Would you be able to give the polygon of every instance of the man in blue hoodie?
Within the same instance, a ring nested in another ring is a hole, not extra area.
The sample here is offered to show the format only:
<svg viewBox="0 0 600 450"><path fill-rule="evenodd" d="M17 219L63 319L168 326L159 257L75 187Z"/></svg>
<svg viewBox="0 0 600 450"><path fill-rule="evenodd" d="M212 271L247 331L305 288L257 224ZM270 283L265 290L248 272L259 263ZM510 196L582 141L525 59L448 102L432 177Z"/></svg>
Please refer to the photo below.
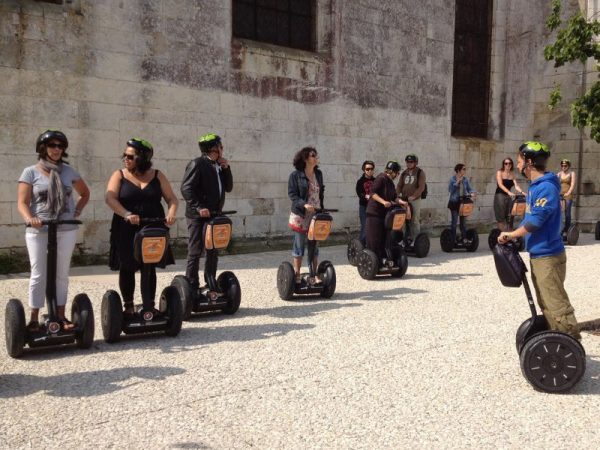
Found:
<svg viewBox="0 0 600 450"><path fill-rule="evenodd" d="M581 339L573 308L564 287L564 282L566 275L566 255L560 232L561 226L560 185L556 176L551 172L546 171L547 160L551 153L546 144L530 141L522 144L519 148L517 168L530 181L525 216L519 227L515 231L501 233L497 241L501 244L525 236L526 247L530 255L530 260L532 279L539 305L551 329L567 333L577 339Z"/></svg>

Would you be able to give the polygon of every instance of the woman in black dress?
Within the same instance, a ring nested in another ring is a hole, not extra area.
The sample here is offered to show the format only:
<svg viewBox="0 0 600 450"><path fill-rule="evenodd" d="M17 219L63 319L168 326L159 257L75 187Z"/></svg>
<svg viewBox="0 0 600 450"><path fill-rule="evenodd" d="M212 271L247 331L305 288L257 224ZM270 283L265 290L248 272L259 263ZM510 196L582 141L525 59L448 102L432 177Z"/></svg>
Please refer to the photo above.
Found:
<svg viewBox="0 0 600 450"><path fill-rule="evenodd" d="M375 179L371 188L371 195L368 201L366 212L366 247L376 253L379 258L383 258L385 254L385 217L390 207L395 204L404 206L407 211L407 219L410 219L410 209L407 202L399 198L393 181L398 175L400 171L400 164L395 161L390 161L386 164L384 172L378 175Z"/></svg>
<svg viewBox="0 0 600 450"><path fill-rule="evenodd" d="M113 270L119 270L119 286L124 303L124 314L134 314L135 272L141 268L141 293L144 309L154 309L154 301L156 290L156 272L154 264L140 265L134 258L134 235L140 228L140 218L164 217L166 225L172 225L175 221L178 201L165 175L152 167L153 148L149 142L142 139L133 138L128 141L123 157L124 169L115 171L109 179L105 199L107 204L114 212L111 226L109 266ZM175 263L170 247L166 256L158 266L162 267ZM168 206L166 217L161 201L164 198Z"/></svg>

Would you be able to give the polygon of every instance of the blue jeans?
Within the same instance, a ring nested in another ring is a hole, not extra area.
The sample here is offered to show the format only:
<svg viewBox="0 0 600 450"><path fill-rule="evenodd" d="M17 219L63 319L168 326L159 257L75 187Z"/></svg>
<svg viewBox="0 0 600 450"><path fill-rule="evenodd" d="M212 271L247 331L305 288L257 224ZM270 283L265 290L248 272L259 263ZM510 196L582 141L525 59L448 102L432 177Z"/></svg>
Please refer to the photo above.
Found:
<svg viewBox="0 0 600 450"><path fill-rule="evenodd" d="M293 231L293 236L292 257L303 257L304 255L307 242L307 234L302 233ZM318 256L318 246L315 250L315 257Z"/></svg>
<svg viewBox="0 0 600 450"><path fill-rule="evenodd" d="M563 232L564 231L566 232L569 228L571 224L571 212L573 201L574 200L565 200L564 222Z"/></svg>
<svg viewBox="0 0 600 450"><path fill-rule="evenodd" d="M460 226L461 236L463 239L466 235L466 220L464 216L460 216L459 215L459 211L457 210L451 210L451 225L450 225L452 236L455 237L456 233L457 223L460 217Z"/></svg>
<svg viewBox="0 0 600 450"><path fill-rule="evenodd" d="M359 205L359 210L360 230L359 239L364 246L366 243L366 236L365 232L366 220L366 210L367 206L365 205Z"/></svg>

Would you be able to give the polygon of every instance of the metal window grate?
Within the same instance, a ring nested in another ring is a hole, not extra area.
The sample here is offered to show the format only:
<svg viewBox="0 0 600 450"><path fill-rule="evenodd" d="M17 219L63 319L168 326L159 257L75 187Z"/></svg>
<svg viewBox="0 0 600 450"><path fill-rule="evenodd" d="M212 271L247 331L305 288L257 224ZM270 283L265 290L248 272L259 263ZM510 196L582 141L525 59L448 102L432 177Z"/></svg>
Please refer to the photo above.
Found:
<svg viewBox="0 0 600 450"><path fill-rule="evenodd" d="M492 15L492 0L456 0L454 57L453 95L452 102L452 136L487 138L489 113L490 77L491 47Z"/></svg>
<svg viewBox="0 0 600 450"><path fill-rule="evenodd" d="M232 28L234 37L249 39L273 44L288 47L311 51L315 49L314 40L315 30L314 21L315 0L233 0L233 21Z"/></svg>

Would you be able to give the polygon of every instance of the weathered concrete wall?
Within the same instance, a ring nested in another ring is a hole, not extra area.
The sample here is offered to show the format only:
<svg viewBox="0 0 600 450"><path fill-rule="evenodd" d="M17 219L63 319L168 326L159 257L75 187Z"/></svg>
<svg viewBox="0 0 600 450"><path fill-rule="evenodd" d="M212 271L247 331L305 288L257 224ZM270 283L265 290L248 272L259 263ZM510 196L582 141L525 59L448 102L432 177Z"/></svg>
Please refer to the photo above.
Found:
<svg viewBox="0 0 600 450"><path fill-rule="evenodd" d="M317 0L317 53L305 52L231 38L231 2L220 0L75 0L64 6L29 0L10 0L0 3L0 154L6 163L0 166L0 248L23 246L23 224L16 210L16 181L23 167L36 161L33 149L36 136L46 128L61 128L70 138L71 163L80 170L92 190L92 199L83 216L86 223L81 233L81 247L90 253L106 253L110 212L103 200L105 184L111 172L119 167L124 143L130 136L143 136L155 144L155 166L165 172L177 192L186 162L198 154L197 136L212 130L224 136L226 154L232 162L235 186L225 205L240 212L234 217L236 238L285 235L289 206L286 187L294 152L306 144L318 147L326 184L326 205L342 210L335 217L335 228L355 229L358 225L354 187L363 159L374 159L379 169L389 159L403 160L405 153L416 152L427 175L430 193L421 219L430 226L447 222L447 182L457 161L467 163L474 184L482 194L474 220L490 221L494 171L506 151L512 155L517 141L532 136L541 116L534 117L537 91L548 87L534 80L542 65L540 43L546 38L541 26L523 23L521 32L517 26L530 9L530 1L495 1L490 126L490 140L459 140L450 138L454 26L454 1L373 0L369 1ZM175 238L187 235L183 219L172 233ZM521 64L532 59L539 65L523 75ZM547 11L544 0L535 0L536 5Z"/></svg>

